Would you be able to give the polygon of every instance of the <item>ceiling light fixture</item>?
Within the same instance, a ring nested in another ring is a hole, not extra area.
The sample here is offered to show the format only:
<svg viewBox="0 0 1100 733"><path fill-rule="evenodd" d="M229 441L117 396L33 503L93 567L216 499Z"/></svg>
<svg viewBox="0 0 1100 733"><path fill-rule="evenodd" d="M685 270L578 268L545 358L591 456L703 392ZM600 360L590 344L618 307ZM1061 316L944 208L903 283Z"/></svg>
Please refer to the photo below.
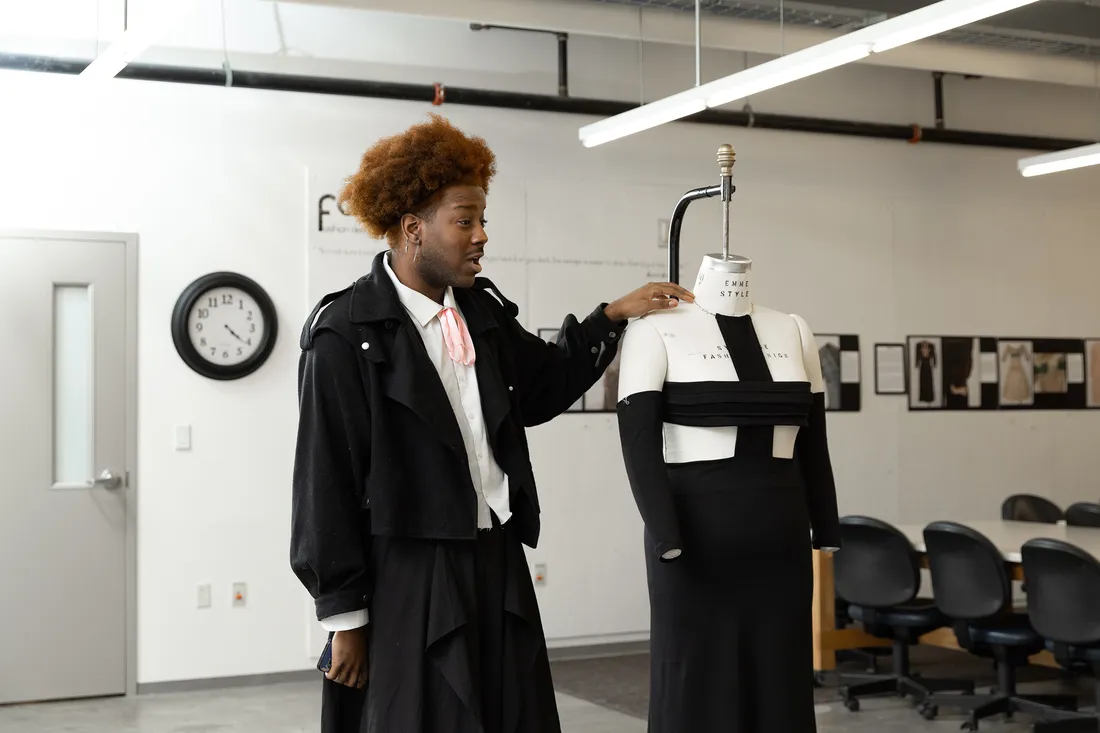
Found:
<svg viewBox="0 0 1100 733"><path fill-rule="evenodd" d="M579 139L585 147L593 147L700 112L709 107L717 107L834 68L910 43L1032 3L1038 0L941 0L935 3L857 30L830 40L636 108L579 128Z"/></svg>
<svg viewBox="0 0 1100 733"><path fill-rule="evenodd" d="M195 7L197 0L172 0L167 3L158 3L158 13L153 19L136 26L128 26L119 37L80 72L79 76L89 79L109 79L114 77L127 65L131 63L176 22Z"/></svg>
<svg viewBox="0 0 1100 733"><path fill-rule="evenodd" d="M1100 165L1100 143L1025 158L1018 160L1018 169L1022 176L1031 177L1070 170L1095 165Z"/></svg>
<svg viewBox="0 0 1100 733"><path fill-rule="evenodd" d="M871 45L867 43L857 44L835 44L827 42L776 59L714 82L705 100L707 107L716 107L831 69L866 58L871 52Z"/></svg>

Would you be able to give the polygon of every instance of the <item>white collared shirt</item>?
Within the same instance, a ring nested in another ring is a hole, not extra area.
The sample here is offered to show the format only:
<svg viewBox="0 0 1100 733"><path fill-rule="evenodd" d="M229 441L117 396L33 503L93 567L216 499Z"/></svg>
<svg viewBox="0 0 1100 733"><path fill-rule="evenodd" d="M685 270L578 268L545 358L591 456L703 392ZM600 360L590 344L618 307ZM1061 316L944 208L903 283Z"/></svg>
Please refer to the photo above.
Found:
<svg viewBox="0 0 1100 733"><path fill-rule="evenodd" d="M438 315L445 307L452 307L463 317L455 301L452 288L445 288L443 305L401 283L391 268L388 255L383 260L386 272L393 282L400 300L418 331L428 355L441 379L460 429L465 447L473 483L478 499L478 528L485 529L492 527L490 510L494 513L503 525L511 517L508 480L492 453L484 420L475 364L467 366L452 360L447 352ZM489 355L476 354L478 359Z"/></svg>
<svg viewBox="0 0 1100 733"><path fill-rule="evenodd" d="M399 298L423 342L426 351L441 380L461 432L474 488L477 495L478 528L489 529L492 525L491 511L502 525L511 518L508 478L498 464L491 450L484 420L475 365L467 366L453 361L447 353L438 316L445 307L453 307L462 318L450 286L445 290L443 306L401 283L392 269L387 255L383 257L385 270L395 286ZM334 616L321 620L322 626L328 631L340 631L358 628L369 622L368 610L364 609ZM475 354L477 359L488 355Z"/></svg>

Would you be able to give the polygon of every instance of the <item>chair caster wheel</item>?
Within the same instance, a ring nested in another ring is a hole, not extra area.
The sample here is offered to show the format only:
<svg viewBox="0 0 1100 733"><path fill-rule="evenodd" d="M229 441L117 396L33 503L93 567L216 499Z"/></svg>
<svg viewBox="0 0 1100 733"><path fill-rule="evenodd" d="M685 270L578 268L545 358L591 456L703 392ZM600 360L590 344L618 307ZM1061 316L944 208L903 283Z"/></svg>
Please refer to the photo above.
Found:
<svg viewBox="0 0 1100 733"><path fill-rule="evenodd" d="M849 711L853 712L857 712L860 708L860 701L856 698L849 698L844 701L845 706Z"/></svg>
<svg viewBox="0 0 1100 733"><path fill-rule="evenodd" d="M966 731L974 731L978 730L978 723L974 721L965 721L960 727L961 730Z"/></svg>
<svg viewBox="0 0 1100 733"><path fill-rule="evenodd" d="M938 715L938 705L925 703L920 707L919 712L923 719L930 721L934 720Z"/></svg>

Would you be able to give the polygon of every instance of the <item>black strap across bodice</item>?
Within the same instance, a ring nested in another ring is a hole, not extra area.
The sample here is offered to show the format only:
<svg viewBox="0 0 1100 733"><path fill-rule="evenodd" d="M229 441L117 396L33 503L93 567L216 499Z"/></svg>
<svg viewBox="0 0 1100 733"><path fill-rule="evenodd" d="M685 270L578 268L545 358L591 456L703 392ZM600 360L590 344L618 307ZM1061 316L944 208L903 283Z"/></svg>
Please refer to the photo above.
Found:
<svg viewBox="0 0 1100 733"><path fill-rule="evenodd" d="M717 322L738 377L738 381L667 382L662 386L664 422L675 424L706 427L738 426L736 455L771 456L773 451L774 426L804 426L808 424L813 398L808 382L774 382L750 316L732 316L716 315Z"/></svg>
<svg viewBox="0 0 1100 733"><path fill-rule="evenodd" d="M765 425L806 426L812 404L812 396L808 382L711 381L707 382L666 382L662 388L664 421L673 424L704 427L750 426Z"/></svg>

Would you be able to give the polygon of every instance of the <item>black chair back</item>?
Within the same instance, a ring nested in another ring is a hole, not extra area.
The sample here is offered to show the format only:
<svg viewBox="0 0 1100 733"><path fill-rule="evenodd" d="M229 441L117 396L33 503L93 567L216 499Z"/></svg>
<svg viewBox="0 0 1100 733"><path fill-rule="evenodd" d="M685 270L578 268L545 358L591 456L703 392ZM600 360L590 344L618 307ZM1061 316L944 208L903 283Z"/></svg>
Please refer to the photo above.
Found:
<svg viewBox="0 0 1100 733"><path fill-rule="evenodd" d="M975 620L992 617L1012 606L1012 587L1003 555L987 537L971 528L955 522L939 521L928 525L923 532L933 588L934 602L942 613L952 619Z"/></svg>
<svg viewBox="0 0 1100 733"><path fill-rule="evenodd" d="M1080 502L1072 504L1068 507L1065 513L1065 518L1067 525L1078 526L1095 527L1100 528L1100 504L1091 502Z"/></svg>
<svg viewBox="0 0 1100 733"><path fill-rule="evenodd" d="M1007 498L1002 505L1001 517L1005 520L1022 521L1055 524L1065 518L1062 510L1058 505L1043 497L1030 494L1017 494Z"/></svg>
<svg viewBox="0 0 1100 733"><path fill-rule="evenodd" d="M852 604L870 608L887 608L903 604L914 599L920 587L920 577L918 556L908 538L895 527L878 519L862 516L847 516L840 519L841 550L834 555L834 572L837 592Z"/></svg>
<svg viewBox="0 0 1100 733"><path fill-rule="evenodd" d="M1067 542L1046 538L1036 538L1025 543L1021 550L1023 570L1028 590L1028 611L1032 626L1043 638L1066 644L1088 644L1100 641L1100 563L1088 553Z"/></svg>

